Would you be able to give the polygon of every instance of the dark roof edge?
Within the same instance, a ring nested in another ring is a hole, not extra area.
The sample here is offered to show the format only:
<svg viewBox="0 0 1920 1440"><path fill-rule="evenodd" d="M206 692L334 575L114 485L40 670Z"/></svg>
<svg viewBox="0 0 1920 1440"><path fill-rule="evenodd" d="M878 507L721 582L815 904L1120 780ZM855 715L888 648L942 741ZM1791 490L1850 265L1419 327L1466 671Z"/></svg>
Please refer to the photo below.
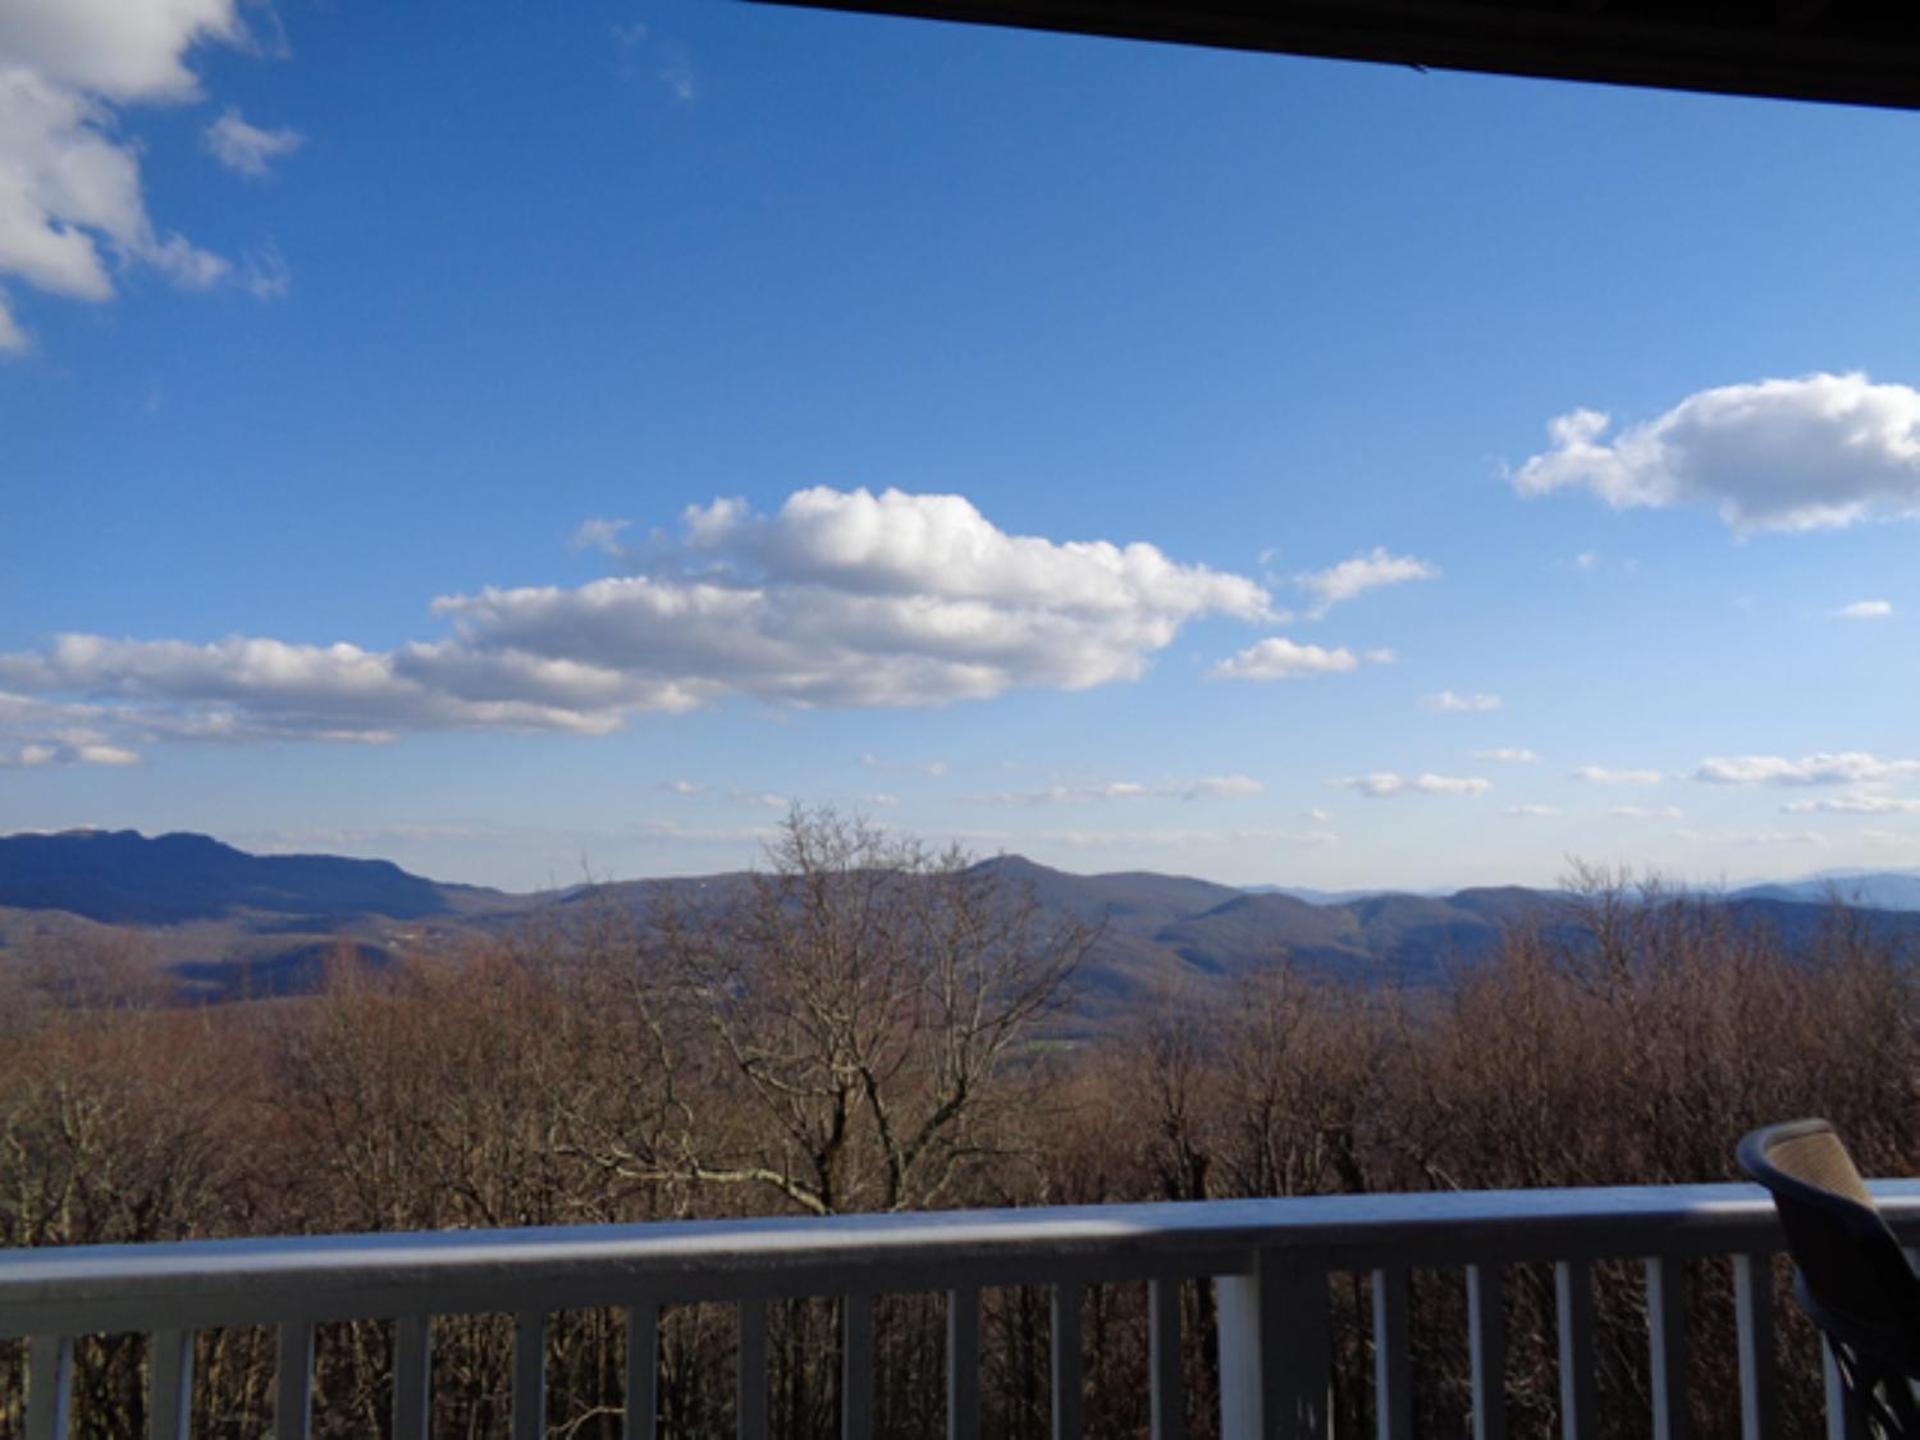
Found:
<svg viewBox="0 0 1920 1440"><path fill-rule="evenodd" d="M1832 34L1809 25L1741 25L1642 20L1610 14L1602 8L1541 11L1523 5L1371 3L1268 4L1255 13L1245 6L1090 0L757 0L805 7L1482 73L1892 108L1920 108L1920 19L1883 22L1883 33Z"/></svg>

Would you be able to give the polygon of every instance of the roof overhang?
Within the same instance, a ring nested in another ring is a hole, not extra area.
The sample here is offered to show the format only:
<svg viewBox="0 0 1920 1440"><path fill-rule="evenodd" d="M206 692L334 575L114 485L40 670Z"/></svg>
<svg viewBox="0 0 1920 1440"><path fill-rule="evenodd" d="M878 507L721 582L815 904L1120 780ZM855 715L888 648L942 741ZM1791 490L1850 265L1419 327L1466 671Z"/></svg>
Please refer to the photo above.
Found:
<svg viewBox="0 0 1920 1440"><path fill-rule="evenodd" d="M1278 3L1156 0L770 0L814 7L1414 66L1688 90L1907 108L1920 107L1920 6L1837 0L1523 0L1282 0Z"/></svg>

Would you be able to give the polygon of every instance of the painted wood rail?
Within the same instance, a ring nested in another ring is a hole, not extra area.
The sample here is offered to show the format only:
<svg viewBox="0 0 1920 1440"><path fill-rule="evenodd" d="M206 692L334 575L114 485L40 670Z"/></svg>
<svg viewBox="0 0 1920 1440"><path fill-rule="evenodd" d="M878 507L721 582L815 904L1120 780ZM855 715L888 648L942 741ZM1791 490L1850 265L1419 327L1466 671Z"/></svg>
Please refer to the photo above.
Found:
<svg viewBox="0 0 1920 1440"><path fill-rule="evenodd" d="M737 1426L741 1440L767 1435L767 1302L799 1296L841 1297L842 1435L857 1440L873 1435L873 1298L879 1294L945 1292L949 1436L969 1440L980 1432L980 1290L1037 1285L1051 1290L1053 1434L1061 1440L1081 1435L1082 1303L1086 1286L1141 1281L1149 1288L1151 1411L1154 1440L1178 1440L1185 1412L1180 1359L1183 1287L1214 1286L1219 1334L1222 1433L1231 1440L1321 1440L1331 1433L1329 1287L1335 1275L1365 1274L1372 1298L1378 1435L1387 1440L1414 1434L1408 1327L1410 1275L1442 1272L1465 1289L1476 1440L1505 1436L1503 1267L1524 1263L1553 1265L1559 1329L1561 1433L1572 1440L1592 1432L1594 1262L1629 1259L1645 1265L1653 1399L1646 1429L1659 1440L1682 1440L1685 1428L1685 1263L1706 1260L1732 1267L1737 1334L1693 1341L1737 1346L1745 1440L1777 1435L1769 1263L1782 1244L1770 1200L1750 1185L1434 1193L594 1227L307 1237L0 1252L0 1337L28 1340L27 1440L67 1436L74 1339L126 1331L150 1336L150 1434L160 1440L185 1436L195 1330L217 1326L272 1326L277 1333L276 1440L305 1440L312 1426L314 1325L357 1318L394 1320L393 1418L398 1440L423 1440L430 1432L433 1316L502 1312L515 1316L512 1433L519 1440L544 1434L547 1317L571 1309L617 1305L628 1314L626 1434L653 1438L657 1426L659 1317L662 1306L714 1301L738 1307ZM1920 1241L1920 1182L1881 1181L1872 1188L1905 1244ZM1848 1436L1851 1418L1835 1410L1828 1433Z"/></svg>

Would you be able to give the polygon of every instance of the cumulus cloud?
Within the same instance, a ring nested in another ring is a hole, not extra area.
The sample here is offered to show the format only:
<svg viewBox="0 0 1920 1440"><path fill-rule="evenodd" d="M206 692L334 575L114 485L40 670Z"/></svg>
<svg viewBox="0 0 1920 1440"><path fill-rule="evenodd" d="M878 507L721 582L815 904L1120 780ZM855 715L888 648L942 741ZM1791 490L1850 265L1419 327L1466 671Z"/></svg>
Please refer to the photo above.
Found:
<svg viewBox="0 0 1920 1440"><path fill-rule="evenodd" d="M1519 747L1495 747L1472 751L1473 758L1489 762L1526 764L1539 763L1541 756L1531 749Z"/></svg>
<svg viewBox="0 0 1920 1440"><path fill-rule="evenodd" d="M1866 752L1819 753L1796 761L1780 756L1754 755L1705 759L1693 775L1696 780L1714 784L1804 786L1860 784L1920 775L1920 759L1882 759Z"/></svg>
<svg viewBox="0 0 1920 1440"><path fill-rule="evenodd" d="M1034 790L1001 792L979 798L991 803L1036 806L1122 800L1166 798L1183 800L1248 798L1264 792L1265 784L1252 777L1237 774L1188 780L1170 780L1155 782L1113 781L1068 785L1054 785Z"/></svg>
<svg viewBox="0 0 1920 1440"><path fill-rule="evenodd" d="M1663 777L1660 771L1647 769L1613 769L1591 764L1583 764L1573 771L1570 778L1589 783L1611 786L1654 785L1661 783Z"/></svg>
<svg viewBox="0 0 1920 1440"><path fill-rule="evenodd" d="M1562 416L1548 425L1552 448L1531 458L1509 477L1517 490L1529 497L1564 489L1587 489L1615 509L1696 504L1710 506L1736 531L1803 531L1920 515L1920 391L1901 384L1874 384L1863 374L1821 374L1717 387L1690 395L1659 417L1613 432L1609 415L1584 408Z"/></svg>
<svg viewBox="0 0 1920 1440"><path fill-rule="evenodd" d="M1500 709L1503 703L1500 696L1486 693L1462 694L1447 690L1422 697L1419 703L1421 708L1431 713L1450 714L1488 713Z"/></svg>
<svg viewBox="0 0 1920 1440"><path fill-rule="evenodd" d="M1354 790L1370 798L1389 798L1410 794L1430 795L1439 794L1456 795L1484 793L1492 788L1491 781L1476 777L1455 777L1429 773L1407 776L1392 772L1376 772L1370 774L1336 780L1329 783Z"/></svg>
<svg viewBox="0 0 1920 1440"><path fill-rule="evenodd" d="M294 153L305 143L305 135L292 128L260 128L245 121L237 108L230 107L205 130L203 138L208 149L224 167L246 178L264 178L269 172L273 161Z"/></svg>
<svg viewBox="0 0 1920 1440"><path fill-rule="evenodd" d="M186 57L199 44L244 42L235 0L22 0L0 8L0 274L54 296L98 303L114 296L116 271L143 265L186 289L204 289L236 279L250 288L251 272L156 226L147 210L139 169L140 146L120 129L120 114L130 106L190 102L200 94ZM0 351L21 352L31 341L0 293Z"/></svg>
<svg viewBox="0 0 1920 1440"><path fill-rule="evenodd" d="M1542 804L1521 804L1504 809L1503 815L1513 818L1543 818L1559 816L1562 812L1558 807Z"/></svg>
<svg viewBox="0 0 1920 1440"><path fill-rule="evenodd" d="M1172 560L1151 544L1048 540L1002 532L961 496L801 490L770 516L731 500L691 509L650 572L607 577L576 587L489 588L432 602L452 633L387 651L239 636L207 643L65 634L40 650L0 654L0 688L111 707L123 724L206 738L297 737L383 742L409 731L471 729L611 732L637 711L690 711L734 695L801 708L935 706L1027 688L1079 690L1138 678L1187 623L1213 615L1258 622L1269 612L1267 591L1246 578Z"/></svg>
<svg viewBox="0 0 1920 1440"><path fill-rule="evenodd" d="M0 769L32 769L71 766L126 766L139 763L140 755L124 743L116 743L103 724L111 715L96 706L49 703L33 697L0 691Z"/></svg>
<svg viewBox="0 0 1920 1440"><path fill-rule="evenodd" d="M1889 618L1894 614L1894 606L1886 600L1863 600L1848 604L1830 612L1830 618L1846 620L1875 620Z"/></svg>
<svg viewBox="0 0 1920 1440"><path fill-rule="evenodd" d="M707 788L704 784L685 779L677 779L661 783L657 788L682 797L692 797L704 794Z"/></svg>
<svg viewBox="0 0 1920 1440"><path fill-rule="evenodd" d="M1617 805L1609 808L1608 815L1617 818L1639 820L1676 820L1684 818L1684 812L1677 806L1651 807L1635 805Z"/></svg>
<svg viewBox="0 0 1920 1440"><path fill-rule="evenodd" d="M1438 566L1411 556L1395 556L1383 547L1375 547L1372 551L1358 555L1326 569L1297 575L1296 582L1316 598L1310 615L1315 618L1323 616L1335 606L1371 590L1412 581L1438 579L1441 573Z"/></svg>
<svg viewBox="0 0 1920 1440"><path fill-rule="evenodd" d="M1295 642L1285 637L1274 636L1264 639L1213 666L1208 673L1210 679L1272 681L1296 679L1322 674L1351 672L1364 663L1391 663L1393 652L1375 650L1358 657L1347 647L1330 648Z"/></svg>
<svg viewBox="0 0 1920 1440"><path fill-rule="evenodd" d="M1789 802L1780 807L1783 814L1807 814L1820 813L1866 815L1897 815L1920 814L1920 799L1910 799L1869 792L1852 792L1837 796Z"/></svg>

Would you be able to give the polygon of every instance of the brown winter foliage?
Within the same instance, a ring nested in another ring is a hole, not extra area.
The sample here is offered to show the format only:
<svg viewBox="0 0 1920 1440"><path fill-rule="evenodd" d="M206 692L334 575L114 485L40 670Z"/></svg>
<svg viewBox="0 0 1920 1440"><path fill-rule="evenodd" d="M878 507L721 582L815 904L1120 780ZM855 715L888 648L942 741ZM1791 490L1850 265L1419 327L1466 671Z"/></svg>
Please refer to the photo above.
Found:
<svg viewBox="0 0 1920 1440"><path fill-rule="evenodd" d="M1510 935L1499 958L1421 995L1299 981L1282 958L1224 1005L1164 996L1121 1031L1084 1036L1069 1021L1073 967L1092 939L942 854L829 815L798 815L750 894L640 918L603 911L463 957L368 974L343 965L318 997L194 1010L171 1008L114 955L62 956L0 974L0 1247L233 1236L1431 1189L1727 1180L1735 1139L1755 1123L1817 1112L1835 1120L1870 1174L1914 1171L1919 1061L1913 972L1843 910L1805 954L1733 922L1724 908L1595 874L1581 876L1576 925ZM982 1363L989 1434L1046 1435L1047 1295L1013 1288L986 1296ZM730 1422L733 1318L721 1307L680 1307L662 1317L662 1406L669 1435L722 1435ZM436 1429L449 1437L505 1434L512 1323L483 1315L439 1319L435 1334ZM1089 1434L1144 1434L1146 1322L1141 1286L1091 1288L1085 1316ZM552 1435L617 1436L624 1337L617 1314L554 1316L549 1359ZM900 1296L878 1309L880 1434L940 1434L942 1313L938 1297ZM835 1433L836 1310L820 1300L774 1306L772 1387L776 1434ZM1416 1276L1414 1330L1420 1434L1466 1434L1464 1304L1458 1272ZM386 1422L389 1331L381 1323L322 1327L316 1356L320 1435L378 1434ZM260 1435L271 1414L271 1336L229 1330L198 1339L195 1434ZM1618 1436L1646 1433L1645 1312L1637 1266L1598 1274L1601 1393ZM1552 1277L1521 1268L1509 1283L1510 1388L1515 1436L1554 1433ZM1695 1434L1737 1434L1729 1282L1721 1264L1692 1267ZM144 1340L112 1336L87 1340L76 1354L76 1434L142 1435ZM1340 1432L1362 1434L1370 1419L1365 1279L1341 1277L1335 1289ZM1189 1434L1214 1434L1210 1295L1186 1288ZM1781 1296L1791 1433L1811 1433L1818 1378L1811 1339ZM0 1435L19 1433L22 1347L0 1343Z"/></svg>

